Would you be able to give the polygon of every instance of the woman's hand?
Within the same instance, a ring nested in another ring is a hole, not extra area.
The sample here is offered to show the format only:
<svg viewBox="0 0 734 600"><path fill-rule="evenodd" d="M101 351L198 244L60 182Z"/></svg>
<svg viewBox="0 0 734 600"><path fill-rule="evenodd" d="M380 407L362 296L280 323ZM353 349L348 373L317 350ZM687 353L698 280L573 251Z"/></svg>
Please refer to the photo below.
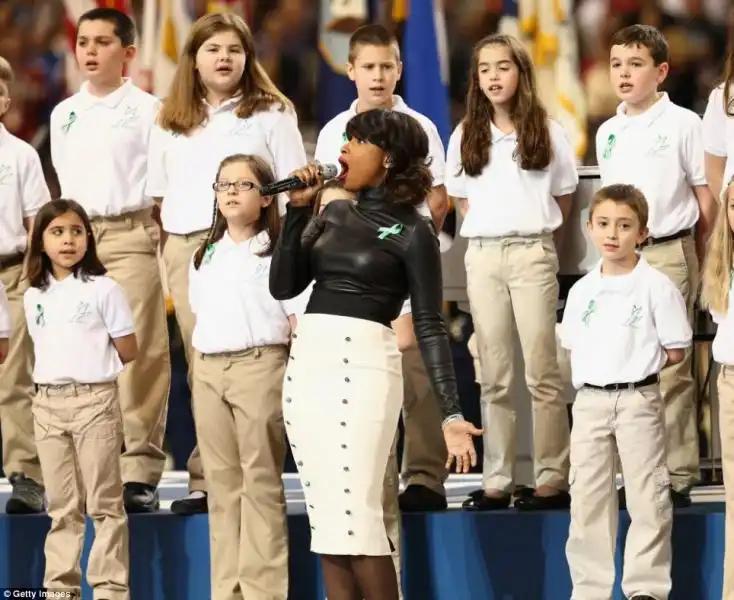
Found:
<svg viewBox="0 0 734 600"><path fill-rule="evenodd" d="M297 207L302 207L311 205L314 201L324 182L316 163L309 163L306 167L296 170L289 175L292 177L297 177L307 185L307 188L289 191L290 204Z"/></svg>
<svg viewBox="0 0 734 600"><path fill-rule="evenodd" d="M468 473L471 467L475 466L477 462L477 456L472 437L481 435L482 431L469 422L464 420L455 420L446 424L443 429L444 437L448 452L448 456L446 464L446 468L450 471L455 460L456 463L456 473Z"/></svg>

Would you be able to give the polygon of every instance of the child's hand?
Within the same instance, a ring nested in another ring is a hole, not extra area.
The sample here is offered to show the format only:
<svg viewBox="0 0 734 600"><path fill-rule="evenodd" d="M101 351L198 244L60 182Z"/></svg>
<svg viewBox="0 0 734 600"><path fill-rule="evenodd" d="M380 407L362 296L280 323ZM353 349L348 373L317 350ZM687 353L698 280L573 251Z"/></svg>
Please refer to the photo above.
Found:
<svg viewBox="0 0 734 600"><path fill-rule="evenodd" d="M0 365L4 362L7 357L9 350L9 338L0 338Z"/></svg>

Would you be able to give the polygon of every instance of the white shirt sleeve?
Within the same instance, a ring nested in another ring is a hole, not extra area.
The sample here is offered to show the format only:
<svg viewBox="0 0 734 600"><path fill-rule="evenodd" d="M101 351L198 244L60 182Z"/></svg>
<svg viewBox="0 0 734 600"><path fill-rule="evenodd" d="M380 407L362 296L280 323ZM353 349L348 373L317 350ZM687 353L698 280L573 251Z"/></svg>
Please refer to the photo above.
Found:
<svg viewBox="0 0 734 600"><path fill-rule="evenodd" d="M574 193L578 186L579 180L578 171L576 165L576 156L566 133L560 125L552 121L549 126L553 152L550 168L551 172L551 194L555 197L563 196Z"/></svg>
<svg viewBox="0 0 734 600"><path fill-rule="evenodd" d="M333 161L329 154L330 148L330 140L328 139L330 130L328 126L322 128L318 135L318 136L314 153L314 159L323 164Z"/></svg>
<svg viewBox="0 0 734 600"><path fill-rule="evenodd" d="M115 282L112 282L100 299L99 310L103 321L112 339L119 338L135 333L132 315L129 303L125 294L121 286Z"/></svg>
<svg viewBox="0 0 734 600"><path fill-rule="evenodd" d="M666 278L659 278L660 282L651 286L653 317L659 341L664 349L680 349L689 347L692 342L692 329L689 322L685 302L682 295L670 280Z"/></svg>
<svg viewBox="0 0 734 600"><path fill-rule="evenodd" d="M687 126L683 134L682 158L687 180L690 186L701 186L707 184L704 165L704 147L702 135L702 123L699 117L694 114L690 114L691 118L690 125Z"/></svg>
<svg viewBox="0 0 734 600"><path fill-rule="evenodd" d="M7 296L5 292L3 284L0 281L0 338L6 339L10 337L12 329L12 325L10 313L10 308Z"/></svg>
<svg viewBox="0 0 734 600"><path fill-rule="evenodd" d="M723 88L719 86L712 90L709 96L708 103L703 118L702 134L703 140L703 147L705 151L714 156L727 157L726 140L726 121L727 117L724 109L723 100Z"/></svg>
<svg viewBox="0 0 734 600"><path fill-rule="evenodd" d="M412 312L411 301L409 297L403 304L399 314L399 318L407 314L411 314Z"/></svg>
<svg viewBox="0 0 734 600"><path fill-rule="evenodd" d="M448 195L457 198L467 198L467 177L461 168L461 145L463 126L461 123L454 131L451 136L448 145L445 169L444 183L446 187Z"/></svg>
<svg viewBox="0 0 734 600"><path fill-rule="evenodd" d="M314 282L311 282L307 288L300 294L292 299L286 300L280 302L282 309L287 317L294 316L299 317L304 314L311 296Z"/></svg>
<svg viewBox="0 0 734 600"><path fill-rule="evenodd" d="M429 145L429 157L430 163L429 167L433 176L433 187L444 185L446 168L445 151L441 138L435 125L431 123L427 130Z"/></svg>
<svg viewBox="0 0 734 600"><path fill-rule="evenodd" d="M166 148L170 140L170 134L154 124L149 135L147 166L147 179L145 192L146 196L156 198L164 198L167 188L167 178L165 156Z"/></svg>
<svg viewBox="0 0 734 600"><path fill-rule="evenodd" d="M40 209L40 208L51 200L50 192L45 179L40 159L36 151L29 146L27 154L24 158L23 171L21 179L21 193L24 218L33 217Z"/></svg>
<svg viewBox="0 0 734 600"><path fill-rule="evenodd" d="M574 342L578 339L578 329L581 325L581 314L579 310L578 290L574 291L573 286L569 292L564 309L562 321L560 325L557 329L557 333L562 347L569 351L573 351Z"/></svg>
<svg viewBox="0 0 734 600"><path fill-rule="evenodd" d="M297 117L293 111L277 111L267 137L267 145L273 160L275 178L278 180L286 177L293 171L306 165L308 161L302 137L298 127ZM285 214L288 198L286 194L281 194L278 198L279 209L281 216Z"/></svg>

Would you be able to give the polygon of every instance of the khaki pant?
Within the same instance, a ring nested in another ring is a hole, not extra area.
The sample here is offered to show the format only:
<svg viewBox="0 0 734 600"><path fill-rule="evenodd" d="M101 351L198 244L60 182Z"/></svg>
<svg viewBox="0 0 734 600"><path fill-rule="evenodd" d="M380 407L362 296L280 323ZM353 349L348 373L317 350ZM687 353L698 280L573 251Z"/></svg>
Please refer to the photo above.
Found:
<svg viewBox="0 0 734 600"><path fill-rule="evenodd" d="M194 253L207 237L207 232L198 232L188 235L177 235L169 234L164 245L162 255L166 273L170 295L174 306L175 316L181 336L188 367L188 383L193 397L193 383L194 353L191 345L195 323L195 317L189 305L189 274L190 264ZM206 491L203 470L198 445L193 450L187 462L187 469L189 473L189 491Z"/></svg>
<svg viewBox="0 0 734 600"><path fill-rule="evenodd" d="M124 509L120 457L123 438L123 428L117 387L115 383L90 385L74 384L59 386L40 386L33 405L35 437L45 481L51 527L46 538L44 587L54 590L75 590L79 595L82 579L80 561L83 547L85 527L85 511L93 521L95 534L87 566L87 581L94 591L94 599L129 600L129 550L127 517Z"/></svg>
<svg viewBox="0 0 734 600"><path fill-rule="evenodd" d="M157 486L164 470L165 454L162 448L164 438L171 373L167 319L157 252L159 231L148 209L109 219L97 219L92 222L99 258L108 270L108 275L117 281L123 289L130 304L138 346L141 350L135 361L127 365L119 379L120 401L123 419L124 437L124 451L122 455L122 475L124 483L137 482Z"/></svg>
<svg viewBox="0 0 734 600"><path fill-rule="evenodd" d="M21 472L39 484L43 484L41 469L34 440L31 405L33 392L32 374L33 352L32 344L27 329L23 307L23 295L27 287L27 281L22 279L22 264L0 270L0 281L4 286L9 301L12 326L9 353L4 363L0 367L0 424L2 435L2 447L3 469L7 477L13 472Z"/></svg>
<svg viewBox="0 0 734 600"><path fill-rule="evenodd" d="M649 386L641 389L610 392L581 388L572 407L574 424L571 433L571 522L566 550L573 587L572 600L611 600L615 578L615 558L619 512L615 481L615 460L618 452L625 481L627 504L631 522L625 545L622 587L625 597L648 595L660 600L667 600L671 587L672 548L671 543L673 517L665 455L664 407L658 386Z"/></svg>
<svg viewBox="0 0 734 600"><path fill-rule="evenodd" d="M560 490L567 489L569 438L569 423L557 358L555 332L558 291L558 261L551 235L539 237L516 237L470 240L465 258L468 297L475 329L480 366L482 421L484 432L483 488L512 493L515 462L516 412L509 393L513 378L513 321L517 328L525 364L525 378L532 400L534 468L536 486L547 485Z"/></svg>
<svg viewBox="0 0 734 600"><path fill-rule="evenodd" d="M288 547L285 499L282 478L286 449L282 404L282 390L287 354L286 347L272 346L224 355L195 355L193 403L197 436L208 489L212 600L283 600L288 597Z"/></svg>
<svg viewBox="0 0 734 600"><path fill-rule="evenodd" d="M688 348L682 362L664 368L661 373L660 387L665 405L665 414L668 468L673 489L685 493L690 491L691 487L700 481L699 463L700 459L697 412L692 363L692 349ZM682 294L687 306L689 319L692 323L699 282L699 268L693 236L649 247L643 248L643 255L650 265L667 275Z"/></svg>
<svg viewBox="0 0 734 600"><path fill-rule="evenodd" d="M734 367L728 366L722 366L718 378L717 387L719 406L719 424L722 454L722 462L724 478L726 510L725 539L724 578L722 600L734 600Z"/></svg>

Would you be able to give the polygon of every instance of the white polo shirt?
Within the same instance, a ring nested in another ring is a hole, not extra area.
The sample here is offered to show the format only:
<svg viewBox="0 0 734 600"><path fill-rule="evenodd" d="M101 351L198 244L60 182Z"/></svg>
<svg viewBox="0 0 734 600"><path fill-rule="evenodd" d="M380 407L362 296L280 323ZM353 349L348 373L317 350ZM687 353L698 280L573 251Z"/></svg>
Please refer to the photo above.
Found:
<svg viewBox="0 0 734 600"><path fill-rule="evenodd" d="M683 298L670 279L640 257L637 266L629 274L614 276L602 276L600 261L594 269L574 284L569 293L560 330L561 346L570 351L573 386L578 389L587 384L600 386L616 383L634 383L659 372L667 361L664 349L677 349L690 347L692 339L692 332Z"/></svg>
<svg viewBox="0 0 734 600"><path fill-rule="evenodd" d="M59 282L52 277L46 290L31 287L24 293L24 309L29 332L34 344L35 360L33 378L36 384L97 383L114 381L123 369L119 356L111 341L134 333L132 316L128 301L122 288L112 279L106 276L92 277L87 282L70 275Z"/></svg>
<svg viewBox="0 0 734 600"><path fill-rule="evenodd" d="M12 323L10 313L10 308L7 296L2 282L0 282L0 339L6 339L10 337L12 329Z"/></svg>
<svg viewBox="0 0 734 600"><path fill-rule="evenodd" d="M0 123L0 258L24 252L26 248L28 235L23 223L24 218L33 217L44 204L51 200L50 195L44 176L39 156L32 146L9 132Z"/></svg>
<svg viewBox="0 0 734 600"><path fill-rule="evenodd" d="M269 238L267 232L262 232L245 242L235 243L226 232L222 239L210 246L198 270L194 269L191 262L189 281L189 302L196 319L192 342L193 347L202 354L210 354L239 351L260 346L289 344L291 331L288 316L304 314L310 294L310 289L295 298L283 302L273 299L269 289L269 276L272 257L256 255L267 248Z"/></svg>
<svg viewBox="0 0 734 600"><path fill-rule="evenodd" d="M712 346L712 351L714 360L721 365L734 366L734 273L730 278L730 283L728 303L728 309L726 314L720 314L714 311L710 311L713 319L717 325L717 329Z"/></svg>
<svg viewBox="0 0 734 600"><path fill-rule="evenodd" d="M699 219L699 208L693 187L706 185L701 119L694 113L671 102L665 92L652 107L640 115L628 116L623 102L619 105L616 115L601 125L596 136L596 152L599 165L602 186L619 183L632 184L642 191L649 205L648 227L651 237L665 237L693 227Z"/></svg>
<svg viewBox="0 0 734 600"><path fill-rule="evenodd" d="M79 92L63 101L54 108L50 120L51 152L53 164L59 179L62 197L79 202L91 217L110 217L148 208L153 202L145 194L149 137L157 110L158 100L126 80L121 87L104 97L93 96L85 83Z"/></svg>
<svg viewBox="0 0 734 600"><path fill-rule="evenodd" d="M316 160L323 164L328 163L337 164L342 148L346 141L346 126L349 120L357 114L358 100L355 100L347 110L340 113L330 120L319 132L314 156ZM444 184L445 161L444 147L436 126L429 118L409 107L400 96L395 95L393 110L407 114L417 120L423 128L427 135L429 143L429 167L433 176L433 186L436 187ZM423 215L430 218L432 213L426 200L417 209Z"/></svg>
<svg viewBox="0 0 734 600"><path fill-rule="evenodd" d="M562 214L555 197L571 194L576 190L579 181L574 152L563 128L553 120L548 120L552 146L552 159L548 167L539 171L522 170L513 156L518 141L515 132L505 134L490 122L492 138L490 161L478 176L467 176L461 169L461 143L463 132L463 124L459 124L452 134L448 145L445 178L447 191L450 196L468 199L468 211L463 220L460 235L465 238L523 236L554 232L562 223Z"/></svg>
<svg viewBox="0 0 734 600"><path fill-rule="evenodd" d="M235 97L216 108L209 107L208 120L200 127L188 135L181 135L155 127L151 138L147 192L150 196L163 198L161 217L164 230L169 233L183 235L206 230L211 226L214 197L212 188L219 165L224 158L234 154L247 154L256 155L265 160L273 169L276 180L285 178L293 171L306 165L307 159L296 115L290 111L281 111L275 106L243 120L237 117L234 111L241 97ZM286 195L282 194L278 199L281 214L285 214Z"/></svg>
<svg viewBox="0 0 734 600"><path fill-rule="evenodd" d="M722 84L711 91L706 109L703 118L703 149L711 155L727 158L723 181L723 189L734 175L734 118L726 114L723 102L724 90ZM734 101L734 89L732 91L730 100Z"/></svg>

